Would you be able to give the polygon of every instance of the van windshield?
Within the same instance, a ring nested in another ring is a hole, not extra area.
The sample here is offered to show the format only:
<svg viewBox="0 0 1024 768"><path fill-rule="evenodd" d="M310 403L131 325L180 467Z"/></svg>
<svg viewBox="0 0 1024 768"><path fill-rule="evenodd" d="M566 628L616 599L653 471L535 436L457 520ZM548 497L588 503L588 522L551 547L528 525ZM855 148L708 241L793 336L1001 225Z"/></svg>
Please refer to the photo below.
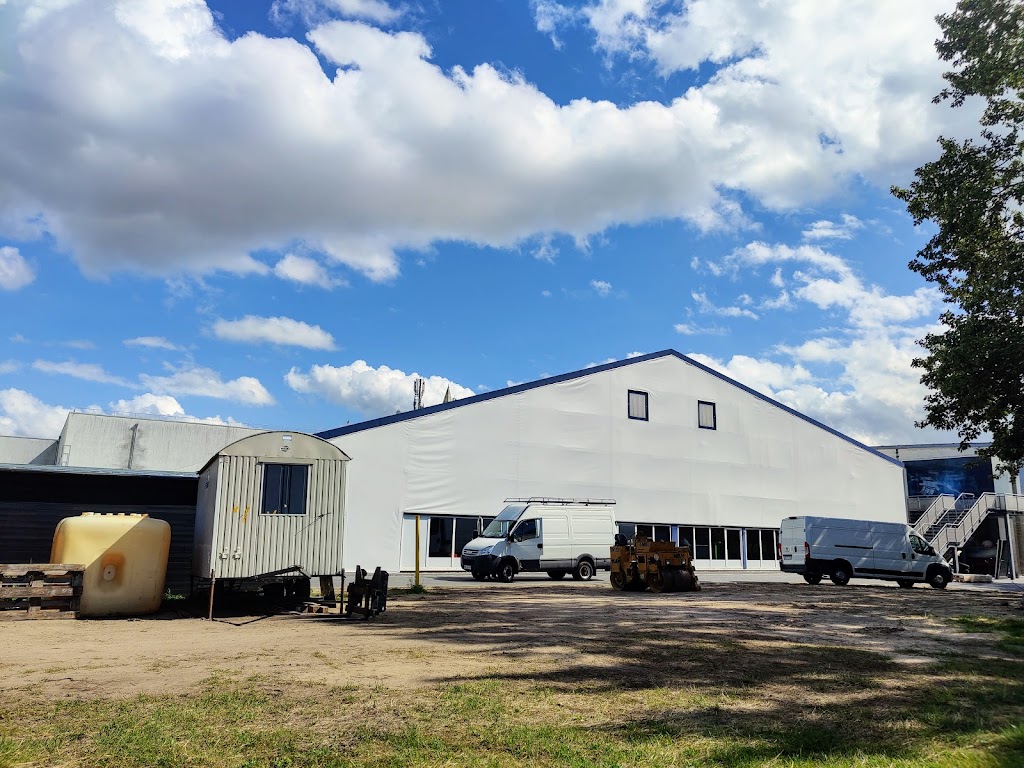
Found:
<svg viewBox="0 0 1024 768"><path fill-rule="evenodd" d="M511 526L521 515L526 508L527 504L510 504L503 509L501 513L488 524L481 535L486 538L503 538L507 537Z"/></svg>

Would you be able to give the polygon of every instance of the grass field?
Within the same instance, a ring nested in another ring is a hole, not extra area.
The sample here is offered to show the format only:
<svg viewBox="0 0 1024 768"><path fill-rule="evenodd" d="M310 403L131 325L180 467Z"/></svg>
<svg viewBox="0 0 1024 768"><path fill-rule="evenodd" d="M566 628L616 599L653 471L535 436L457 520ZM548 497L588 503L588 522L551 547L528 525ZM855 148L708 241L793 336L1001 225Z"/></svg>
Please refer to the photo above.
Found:
<svg viewBox="0 0 1024 768"><path fill-rule="evenodd" d="M50 701L30 696L5 697L0 714L0 766L512 766L948 766L957 768L1024 766L1024 662L1019 620L966 615L948 621L949 629L990 632L991 652L976 657L956 653L919 664L898 663L885 654L846 647L680 636L650 624L602 639L582 638L577 651L594 662L571 665L512 650L486 671L459 681L402 690L381 686L296 683L286 675L241 676L228 670L214 672L191 693Z"/></svg>

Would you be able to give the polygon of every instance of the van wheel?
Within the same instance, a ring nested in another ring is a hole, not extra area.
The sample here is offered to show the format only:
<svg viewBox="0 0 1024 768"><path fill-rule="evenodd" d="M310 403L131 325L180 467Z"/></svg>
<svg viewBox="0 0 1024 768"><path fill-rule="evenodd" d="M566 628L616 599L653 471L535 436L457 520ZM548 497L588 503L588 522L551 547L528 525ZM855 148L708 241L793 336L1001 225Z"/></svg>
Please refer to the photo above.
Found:
<svg viewBox="0 0 1024 768"><path fill-rule="evenodd" d="M472 573L473 578L478 581L484 581L489 577L486 573L474 570Z"/></svg>
<svg viewBox="0 0 1024 768"><path fill-rule="evenodd" d="M946 571L936 568L932 572L928 578L928 582L930 586L936 589L944 589L950 580L949 576Z"/></svg>
<svg viewBox="0 0 1024 768"><path fill-rule="evenodd" d="M567 574L566 570L558 569L547 571L547 575L554 580L559 580L563 579Z"/></svg>
<svg viewBox="0 0 1024 768"><path fill-rule="evenodd" d="M848 584L851 578L851 570L849 565L844 562L837 562L833 564L832 570L829 576L830 580L835 584L840 586L844 586Z"/></svg>
<svg viewBox="0 0 1024 768"><path fill-rule="evenodd" d="M913 580L899 579L898 578L897 583L900 588L908 589L913 588L915 583Z"/></svg>
<svg viewBox="0 0 1024 768"><path fill-rule="evenodd" d="M595 573L595 569L593 563L585 559L579 561L574 569L573 576L574 580L579 580L586 581L592 579Z"/></svg>
<svg viewBox="0 0 1024 768"><path fill-rule="evenodd" d="M822 579L822 575L818 573L806 573L802 575L805 582L811 585L816 585L820 583Z"/></svg>
<svg viewBox="0 0 1024 768"><path fill-rule="evenodd" d="M496 573L496 576L498 580L504 583L511 583L515 577L516 571L515 565L513 561L508 559L501 562Z"/></svg>

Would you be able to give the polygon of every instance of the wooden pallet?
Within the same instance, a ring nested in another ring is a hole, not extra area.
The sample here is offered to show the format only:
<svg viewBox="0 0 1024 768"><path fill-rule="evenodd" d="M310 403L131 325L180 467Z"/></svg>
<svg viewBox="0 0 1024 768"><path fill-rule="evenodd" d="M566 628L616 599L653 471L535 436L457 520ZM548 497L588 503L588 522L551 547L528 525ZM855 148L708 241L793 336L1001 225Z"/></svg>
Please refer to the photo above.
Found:
<svg viewBox="0 0 1024 768"><path fill-rule="evenodd" d="M74 619L78 616L85 566L77 564L0 564L0 621L9 621L33 619Z"/></svg>

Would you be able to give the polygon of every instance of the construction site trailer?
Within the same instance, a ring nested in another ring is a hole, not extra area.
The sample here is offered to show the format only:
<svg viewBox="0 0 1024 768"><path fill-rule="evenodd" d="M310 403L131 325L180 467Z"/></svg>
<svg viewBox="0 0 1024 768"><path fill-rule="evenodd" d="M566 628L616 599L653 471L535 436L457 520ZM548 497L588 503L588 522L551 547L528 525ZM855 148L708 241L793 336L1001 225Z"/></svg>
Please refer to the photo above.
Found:
<svg viewBox="0 0 1024 768"><path fill-rule="evenodd" d="M304 577L339 574L342 568L345 512L347 454L325 440L300 432L264 432L241 439L218 452L200 472L193 556L194 577L237 580L291 573Z"/></svg>

